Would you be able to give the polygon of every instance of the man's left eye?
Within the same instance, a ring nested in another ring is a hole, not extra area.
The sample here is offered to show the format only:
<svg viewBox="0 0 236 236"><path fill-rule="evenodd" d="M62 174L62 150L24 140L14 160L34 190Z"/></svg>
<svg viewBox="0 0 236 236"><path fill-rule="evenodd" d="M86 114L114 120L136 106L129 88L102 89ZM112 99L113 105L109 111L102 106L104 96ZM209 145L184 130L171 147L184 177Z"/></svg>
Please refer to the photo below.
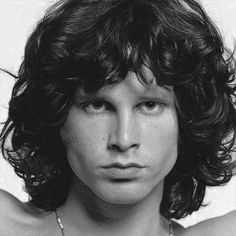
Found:
<svg viewBox="0 0 236 236"><path fill-rule="evenodd" d="M141 111L152 113L157 113L161 111L162 111L164 104L154 101L146 101L148 102L144 102L139 105L139 107L143 110Z"/></svg>

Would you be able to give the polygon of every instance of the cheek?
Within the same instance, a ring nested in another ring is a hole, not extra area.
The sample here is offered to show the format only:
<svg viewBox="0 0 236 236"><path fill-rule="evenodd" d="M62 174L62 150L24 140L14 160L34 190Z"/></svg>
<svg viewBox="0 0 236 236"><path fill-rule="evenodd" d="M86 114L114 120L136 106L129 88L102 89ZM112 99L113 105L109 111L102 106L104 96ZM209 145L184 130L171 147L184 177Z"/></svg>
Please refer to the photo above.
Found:
<svg viewBox="0 0 236 236"><path fill-rule="evenodd" d="M147 145L154 148L155 149L168 149L172 147L177 146L178 140L178 122L176 114L174 111L169 111L167 114L159 119L154 119L150 122L143 122L142 125L143 139L142 141L146 142L146 146Z"/></svg>
<svg viewBox="0 0 236 236"><path fill-rule="evenodd" d="M71 113L70 113L64 126L61 131L61 135L65 145L67 152L67 157L70 162L77 162L77 164L81 165L85 168L86 165L89 165L96 161L97 157L105 145L105 128L95 122L88 121L87 119L83 119L83 117L78 117Z"/></svg>
<svg viewBox="0 0 236 236"><path fill-rule="evenodd" d="M175 163L177 158L178 150L178 123L177 118L175 112L172 112L160 119L156 122L145 124L143 139L144 137L143 142L145 142L145 148L146 152L148 152L151 159L152 165L160 171L165 172L165 174L171 170Z"/></svg>

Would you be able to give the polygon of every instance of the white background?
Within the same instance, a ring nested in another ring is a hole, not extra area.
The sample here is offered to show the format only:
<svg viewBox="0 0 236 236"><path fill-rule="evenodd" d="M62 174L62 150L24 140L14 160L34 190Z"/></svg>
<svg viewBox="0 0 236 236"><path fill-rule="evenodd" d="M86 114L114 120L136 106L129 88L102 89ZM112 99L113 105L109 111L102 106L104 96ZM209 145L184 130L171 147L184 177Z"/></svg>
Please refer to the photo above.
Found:
<svg viewBox="0 0 236 236"><path fill-rule="evenodd" d="M0 0L0 67L8 70L16 74L19 66L22 59L25 42L36 23L39 18L43 16L46 8L56 0ZM181 221L185 226L201 221L205 219L224 214L236 208L236 176L226 186L220 187L208 188L204 203L208 203L208 206L201 209L196 213L194 213L189 217ZM202 3L208 13L214 20L214 21L221 31L225 40L227 46L232 49L233 47L233 39L236 38L236 0L201 0ZM22 182L14 173L11 167L0 156L0 188L5 189L23 201L27 200L27 195L24 191ZM13 79L0 71L0 123L6 119L7 111L7 106L13 83Z"/></svg>

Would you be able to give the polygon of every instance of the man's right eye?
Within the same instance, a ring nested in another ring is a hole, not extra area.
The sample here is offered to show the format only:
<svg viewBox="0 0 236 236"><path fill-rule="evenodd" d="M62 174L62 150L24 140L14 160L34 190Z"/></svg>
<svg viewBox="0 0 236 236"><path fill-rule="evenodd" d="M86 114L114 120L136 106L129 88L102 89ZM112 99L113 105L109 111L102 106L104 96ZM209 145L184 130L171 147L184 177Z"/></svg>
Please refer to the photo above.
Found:
<svg viewBox="0 0 236 236"><path fill-rule="evenodd" d="M101 113L105 111L110 109L110 105L105 101L101 100L88 100L90 101L86 101L81 104L82 109L86 112L89 113Z"/></svg>

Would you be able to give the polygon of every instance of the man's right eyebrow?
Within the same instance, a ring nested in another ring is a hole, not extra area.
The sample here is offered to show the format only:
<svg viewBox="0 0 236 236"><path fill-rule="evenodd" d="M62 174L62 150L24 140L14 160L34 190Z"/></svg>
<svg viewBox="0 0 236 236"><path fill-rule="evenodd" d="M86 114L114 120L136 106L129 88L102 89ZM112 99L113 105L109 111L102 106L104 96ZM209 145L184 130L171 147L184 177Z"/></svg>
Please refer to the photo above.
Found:
<svg viewBox="0 0 236 236"><path fill-rule="evenodd" d="M75 100L79 100L90 99L94 99L99 98L99 96L95 94L85 93L82 94L76 93L74 97Z"/></svg>

